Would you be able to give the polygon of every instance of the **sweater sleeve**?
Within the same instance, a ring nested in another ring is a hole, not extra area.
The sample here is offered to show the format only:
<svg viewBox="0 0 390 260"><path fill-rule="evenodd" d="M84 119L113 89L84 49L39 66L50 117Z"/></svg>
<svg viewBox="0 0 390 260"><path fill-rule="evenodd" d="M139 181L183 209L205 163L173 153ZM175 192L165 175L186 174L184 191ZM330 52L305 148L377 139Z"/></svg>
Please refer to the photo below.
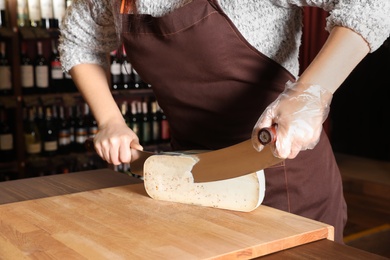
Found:
<svg viewBox="0 0 390 260"><path fill-rule="evenodd" d="M329 16L327 18L326 30L331 31L333 27L338 26L349 28L362 36L370 46L370 52L377 50L390 35L390 1L378 0L296 0L273 0L274 3L278 5L287 7L290 5L319 7L329 12Z"/></svg>
<svg viewBox="0 0 390 260"><path fill-rule="evenodd" d="M118 41L111 2L110 0L75 0L67 10L64 20L60 27L61 35L59 41L59 49L63 70L68 71L75 65L88 63L101 65L105 67L108 66L107 53L118 48Z"/></svg>
<svg viewBox="0 0 390 260"><path fill-rule="evenodd" d="M327 20L327 30L330 31L335 26L341 26L349 28L359 34L366 40L370 47L371 52L377 50L390 35L390 1L376 0L345 0L339 2L331 12Z"/></svg>

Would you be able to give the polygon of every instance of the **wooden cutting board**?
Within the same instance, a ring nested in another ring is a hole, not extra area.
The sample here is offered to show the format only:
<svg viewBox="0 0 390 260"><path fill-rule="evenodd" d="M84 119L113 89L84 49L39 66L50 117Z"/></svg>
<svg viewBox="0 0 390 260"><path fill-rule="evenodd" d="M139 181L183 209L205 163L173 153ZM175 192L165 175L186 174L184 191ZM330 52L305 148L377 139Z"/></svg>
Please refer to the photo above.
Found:
<svg viewBox="0 0 390 260"><path fill-rule="evenodd" d="M264 206L260 207L249 213L232 211L154 200L147 196L143 184L137 184L27 201L0 205L0 259L116 259L246 259L268 254L320 239L333 239L333 227L328 225Z"/></svg>

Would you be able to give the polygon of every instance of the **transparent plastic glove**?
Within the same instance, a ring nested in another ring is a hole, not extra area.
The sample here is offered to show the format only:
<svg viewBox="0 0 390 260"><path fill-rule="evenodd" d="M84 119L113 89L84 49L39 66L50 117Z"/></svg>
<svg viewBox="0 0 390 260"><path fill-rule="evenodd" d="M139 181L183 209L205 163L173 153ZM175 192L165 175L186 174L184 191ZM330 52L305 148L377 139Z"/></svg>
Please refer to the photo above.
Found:
<svg viewBox="0 0 390 260"><path fill-rule="evenodd" d="M280 158L295 158L300 151L314 148L318 142L322 129L322 125L328 115L333 94L321 86L302 83L293 83L289 81L286 84L286 88L273 103L268 106L259 119L254 128L252 134L252 142L255 149L260 151L265 147L258 141L258 134L261 128L269 127L275 124L277 129L276 132L276 142L271 144L274 155Z"/></svg>
<svg viewBox="0 0 390 260"><path fill-rule="evenodd" d="M143 150L143 147L139 144L139 140L136 134L123 122L117 123L119 122L101 126L100 125L99 130L94 139L94 143L95 149L98 154L101 158L109 163L116 165L123 163L127 163L131 161L131 154L130 147L139 150Z"/></svg>

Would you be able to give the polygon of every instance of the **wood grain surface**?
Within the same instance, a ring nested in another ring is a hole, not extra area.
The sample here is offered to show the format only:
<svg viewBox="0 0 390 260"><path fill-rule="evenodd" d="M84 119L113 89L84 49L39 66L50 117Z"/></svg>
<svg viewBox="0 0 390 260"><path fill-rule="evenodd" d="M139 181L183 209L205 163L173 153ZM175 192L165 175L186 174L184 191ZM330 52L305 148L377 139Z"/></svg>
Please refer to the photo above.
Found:
<svg viewBox="0 0 390 260"><path fill-rule="evenodd" d="M99 169L97 170L85 171L66 174L60 174L22 179L4 182L0 182L0 204L12 203L21 201L62 195L84 191L100 189L125 185L138 183L142 183L142 180L131 177L126 174L120 173L110 169Z"/></svg>
<svg viewBox="0 0 390 260"><path fill-rule="evenodd" d="M268 207L262 206L249 213L239 212L154 200L148 197L142 184L135 184L118 187L95 190L65 195L0 205L0 259L202 259L248 259L268 254L299 245L323 239L333 239L333 227Z"/></svg>

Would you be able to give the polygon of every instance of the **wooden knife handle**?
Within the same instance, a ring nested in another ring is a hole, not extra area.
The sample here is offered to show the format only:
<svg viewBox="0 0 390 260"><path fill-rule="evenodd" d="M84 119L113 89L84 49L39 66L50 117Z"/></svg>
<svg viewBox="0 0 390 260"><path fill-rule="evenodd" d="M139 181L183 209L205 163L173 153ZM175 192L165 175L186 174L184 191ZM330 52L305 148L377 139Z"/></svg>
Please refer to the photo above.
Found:
<svg viewBox="0 0 390 260"><path fill-rule="evenodd" d="M269 127L263 128L259 131L258 138L260 143L265 146L266 145L272 143L274 143L276 140L276 124L273 125Z"/></svg>

